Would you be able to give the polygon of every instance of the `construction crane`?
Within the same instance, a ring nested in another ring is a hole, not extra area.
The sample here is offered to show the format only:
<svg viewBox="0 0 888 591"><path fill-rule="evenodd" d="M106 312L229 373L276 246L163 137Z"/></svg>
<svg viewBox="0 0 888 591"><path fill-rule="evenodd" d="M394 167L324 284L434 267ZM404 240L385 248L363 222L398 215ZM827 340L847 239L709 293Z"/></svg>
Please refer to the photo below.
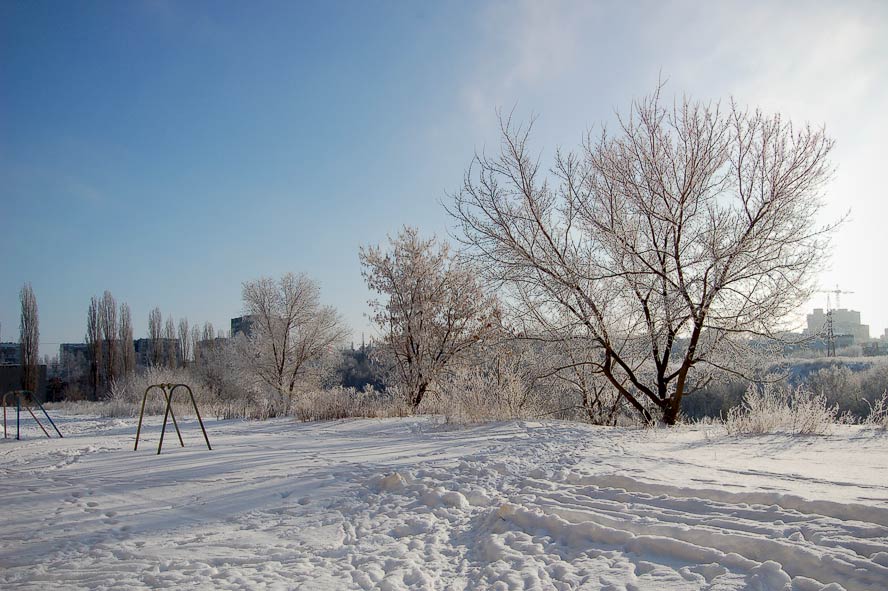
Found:
<svg viewBox="0 0 888 591"><path fill-rule="evenodd" d="M827 310L828 312L832 310L831 304L830 295L834 295L836 305L835 309L840 309L840 296L843 294L853 294L856 292L850 291L842 291L837 284L835 290L818 290L818 293L823 293L827 294Z"/></svg>
<svg viewBox="0 0 888 591"><path fill-rule="evenodd" d="M840 309L840 296L843 294L853 294L853 291L842 291L837 284L835 290L818 290L818 293L827 293L827 299L826 324L827 357L836 357L836 336L834 330L833 313L834 309L832 308L830 296L835 295L836 309Z"/></svg>

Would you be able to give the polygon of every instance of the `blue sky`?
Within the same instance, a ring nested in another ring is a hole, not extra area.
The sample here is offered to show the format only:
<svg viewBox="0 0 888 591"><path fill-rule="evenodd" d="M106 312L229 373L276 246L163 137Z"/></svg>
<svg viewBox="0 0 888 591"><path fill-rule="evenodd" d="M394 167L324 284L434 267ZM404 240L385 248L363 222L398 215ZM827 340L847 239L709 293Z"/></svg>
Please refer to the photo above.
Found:
<svg viewBox="0 0 888 591"><path fill-rule="evenodd" d="M737 98L740 102L782 112L794 120L824 123L836 140L837 176L830 189L830 216L850 208L853 216L837 238L833 266L822 282L856 291L842 302L861 311L877 335L888 325L888 281L878 252L885 245L886 193L880 174L888 147L888 15L884 3L642 2L627 7L615 2L276 3L272 2L4 2L0 3L0 233L4 245L0 266L0 340L18 338L18 290L24 281L32 282L40 305L42 351L57 352L56 342L82 341L89 297L107 290L132 306L136 335L145 334L149 309L225 328L241 308L240 283L264 275L305 272L320 282L325 300L340 309L360 341L367 301L357 256L358 245L382 241L405 223L444 236L450 223L439 202L457 188L474 150L497 144L495 109L515 107L519 119L538 114L535 141L545 160L557 146L574 147L588 127L608 121L633 98L651 91L662 71L669 92L709 99Z"/></svg>

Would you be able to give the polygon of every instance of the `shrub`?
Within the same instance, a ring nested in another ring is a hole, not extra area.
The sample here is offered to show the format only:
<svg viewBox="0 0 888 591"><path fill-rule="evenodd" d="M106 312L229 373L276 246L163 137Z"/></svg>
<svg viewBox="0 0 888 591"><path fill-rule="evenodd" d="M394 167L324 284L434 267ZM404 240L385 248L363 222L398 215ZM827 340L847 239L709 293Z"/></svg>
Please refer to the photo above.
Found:
<svg viewBox="0 0 888 591"><path fill-rule="evenodd" d="M879 427L884 430L888 430L888 390L886 390L882 397L871 403L867 401L869 408L869 414L864 418L863 423L867 425Z"/></svg>
<svg viewBox="0 0 888 591"><path fill-rule="evenodd" d="M392 394L375 390L371 385L361 390L339 387L327 389L313 389L298 393L292 405L292 414L301 421L332 420L355 417L372 418L402 417L409 414L409 409L402 399Z"/></svg>
<svg viewBox="0 0 888 591"><path fill-rule="evenodd" d="M747 389L742 404L730 410L725 421L725 426L729 434L762 434L779 432L798 434L826 434L839 419L837 405L829 406L824 395L814 395L805 385L794 388L784 384L765 384L760 386L752 385Z"/></svg>

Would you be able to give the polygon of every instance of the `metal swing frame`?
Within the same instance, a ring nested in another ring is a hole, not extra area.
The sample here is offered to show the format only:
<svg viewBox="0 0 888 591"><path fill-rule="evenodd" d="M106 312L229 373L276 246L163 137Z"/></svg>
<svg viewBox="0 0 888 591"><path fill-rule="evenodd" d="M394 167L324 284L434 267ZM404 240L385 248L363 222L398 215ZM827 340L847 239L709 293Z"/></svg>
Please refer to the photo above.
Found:
<svg viewBox="0 0 888 591"><path fill-rule="evenodd" d="M137 451L147 398L150 391L155 388L160 390L165 400L166 407L163 424L157 451L157 455L160 455L163 443L166 426L168 417L171 417L179 439L181 447L184 447L184 442L175 417L172 407L172 400L174 392L179 388L184 388L190 397L195 412L208 448L208 450L212 450L194 395L189 385L183 384L162 383L150 385L144 393L137 430L134 451Z"/></svg>
<svg viewBox="0 0 888 591"><path fill-rule="evenodd" d="M36 398L32 392L28 390L16 390L5 393L2 398L4 439L7 438L7 404L10 396L14 396L16 401L16 440L20 440L20 422L21 408L23 405L47 437L51 438L50 434L44 426L40 422L30 406L27 402L30 401L36 403L54 429L60 438L63 438L62 434L41 403Z"/></svg>

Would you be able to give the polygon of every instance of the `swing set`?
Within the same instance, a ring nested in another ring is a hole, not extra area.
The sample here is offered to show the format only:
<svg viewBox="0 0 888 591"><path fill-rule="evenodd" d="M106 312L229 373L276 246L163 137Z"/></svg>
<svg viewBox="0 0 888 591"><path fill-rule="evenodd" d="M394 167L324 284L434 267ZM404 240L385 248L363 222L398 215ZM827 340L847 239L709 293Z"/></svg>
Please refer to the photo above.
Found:
<svg viewBox="0 0 888 591"><path fill-rule="evenodd" d="M3 421L4 439L8 437L7 428L7 407L10 396L14 397L16 406L16 440L20 440L20 433L21 411L23 405L28 412L47 437L51 438L50 434L34 413L32 408L29 402L35 403L43 413L60 438L63 437L60 431L43 406L34 396L32 392L28 390L17 390L15 391L10 391L3 395L2 401L3 411Z"/></svg>
<svg viewBox="0 0 888 591"><path fill-rule="evenodd" d="M190 397L194 409L208 448L208 450L212 450L194 395L189 385L183 384L162 383L152 385L147 388L143 397L137 430L134 451L138 449L139 440L148 394L152 389L159 389L164 398L166 408L157 451L157 456L161 453L168 417L171 417L179 439L181 447L184 447L184 442L176 420L172 406L172 398L175 391L179 388L184 388Z"/></svg>
<svg viewBox="0 0 888 591"><path fill-rule="evenodd" d="M171 418L181 446L185 445L174 412L172 405L173 396L177 389L183 388L190 398L208 449L212 450L194 395L190 387L185 384L162 383L152 385L147 388L143 397L135 442L134 451L138 450L139 441L148 394L153 389L158 389L162 395L165 403L165 412L157 452L158 456L162 449L168 418ZM39 420L33 410L31 405L35 403L42 412L60 438L64 437L39 400L28 390L8 391L2 398L3 414L3 433L4 439L8 438L7 409L10 397L14 397L16 408L16 440L21 440L21 411L23 406L48 438L52 437L50 433Z"/></svg>

